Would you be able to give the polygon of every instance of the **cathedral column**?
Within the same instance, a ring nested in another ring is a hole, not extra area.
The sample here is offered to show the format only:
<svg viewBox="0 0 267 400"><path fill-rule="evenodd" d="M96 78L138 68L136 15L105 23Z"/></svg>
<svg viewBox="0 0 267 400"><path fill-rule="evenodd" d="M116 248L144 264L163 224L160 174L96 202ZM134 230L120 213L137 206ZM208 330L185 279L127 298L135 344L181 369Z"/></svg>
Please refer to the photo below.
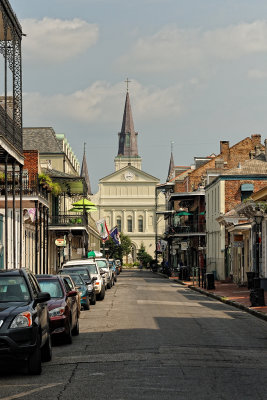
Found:
<svg viewBox="0 0 267 400"><path fill-rule="evenodd" d="M148 210L143 210L145 211L144 226L144 232L147 232L148 230Z"/></svg>
<svg viewBox="0 0 267 400"><path fill-rule="evenodd" d="M122 221L122 228L123 232L126 232L126 220L125 213L126 215L126 211L124 208L123 212Z"/></svg>
<svg viewBox="0 0 267 400"><path fill-rule="evenodd" d="M133 221L133 232L137 232L138 231L137 218L137 212L138 211L134 210Z"/></svg>

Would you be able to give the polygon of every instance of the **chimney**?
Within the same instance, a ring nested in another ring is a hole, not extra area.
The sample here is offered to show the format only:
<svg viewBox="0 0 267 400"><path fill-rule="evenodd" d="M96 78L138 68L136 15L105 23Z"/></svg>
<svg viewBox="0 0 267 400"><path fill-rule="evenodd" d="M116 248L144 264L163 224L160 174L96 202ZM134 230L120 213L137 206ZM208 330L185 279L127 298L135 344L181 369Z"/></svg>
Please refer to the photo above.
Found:
<svg viewBox="0 0 267 400"><path fill-rule="evenodd" d="M229 152L229 141L220 141L220 152L223 156L224 155L228 156Z"/></svg>
<svg viewBox="0 0 267 400"><path fill-rule="evenodd" d="M256 145L255 148L255 157L258 157L261 153L261 146L260 145Z"/></svg>
<svg viewBox="0 0 267 400"><path fill-rule="evenodd" d="M258 145L259 147L261 144L261 135L259 134L252 134L251 136L252 146L255 147Z"/></svg>

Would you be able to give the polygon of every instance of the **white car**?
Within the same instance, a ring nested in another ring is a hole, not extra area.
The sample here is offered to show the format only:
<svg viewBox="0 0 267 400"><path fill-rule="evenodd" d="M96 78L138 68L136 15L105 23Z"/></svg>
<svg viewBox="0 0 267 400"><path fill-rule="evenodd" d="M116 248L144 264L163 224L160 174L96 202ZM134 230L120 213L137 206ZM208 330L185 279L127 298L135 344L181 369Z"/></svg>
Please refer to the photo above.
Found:
<svg viewBox="0 0 267 400"><path fill-rule="evenodd" d="M105 272L100 272L100 268L97 264L94 259L77 259L75 260L67 261L67 262L63 264L62 268L74 267L81 267L81 266L87 269L91 277L92 278L96 278L95 282L94 280L95 291L98 300L103 300L105 296L105 282L103 276Z"/></svg>
<svg viewBox="0 0 267 400"><path fill-rule="evenodd" d="M98 258L98 257L94 259L100 269L101 268L105 273L106 288L107 287L109 290L114 284L114 275L112 269L110 268L108 260L105 258Z"/></svg>

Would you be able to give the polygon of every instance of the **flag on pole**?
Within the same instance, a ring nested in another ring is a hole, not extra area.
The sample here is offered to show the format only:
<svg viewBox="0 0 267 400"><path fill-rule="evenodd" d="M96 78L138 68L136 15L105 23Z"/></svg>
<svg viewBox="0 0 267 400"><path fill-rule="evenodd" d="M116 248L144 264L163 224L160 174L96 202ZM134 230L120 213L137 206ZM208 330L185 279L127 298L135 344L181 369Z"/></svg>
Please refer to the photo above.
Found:
<svg viewBox="0 0 267 400"><path fill-rule="evenodd" d="M109 236L109 232L107 227L105 219L101 219L97 221L96 220L96 225L99 233L102 239L103 240L107 240Z"/></svg>
<svg viewBox="0 0 267 400"><path fill-rule="evenodd" d="M110 235L115 243L115 244L120 245L121 243L120 241L120 237L119 232L117 227L115 227L110 231Z"/></svg>

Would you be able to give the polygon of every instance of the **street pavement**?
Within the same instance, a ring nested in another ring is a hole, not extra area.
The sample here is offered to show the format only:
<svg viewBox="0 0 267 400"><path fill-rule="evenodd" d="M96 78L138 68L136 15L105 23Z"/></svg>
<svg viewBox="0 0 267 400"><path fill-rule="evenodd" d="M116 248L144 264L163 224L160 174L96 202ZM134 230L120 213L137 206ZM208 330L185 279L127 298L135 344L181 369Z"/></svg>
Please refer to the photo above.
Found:
<svg viewBox="0 0 267 400"><path fill-rule="evenodd" d="M88 311L82 311L80 322L80 335L73 338L73 345L58 345L53 348L53 361L43 364L43 374L38 377L29 376L19 370L2 372L0 376L0 400L25 399L74 400L85 399L139 400L153 399L214 400L221 399L230 400L266 399L267 353L267 322L254 316L243 310L236 308L158 275L146 270L124 270L113 288L108 290L104 302L99 302Z"/></svg>
<svg viewBox="0 0 267 400"><path fill-rule="evenodd" d="M189 281L185 281L181 280L177 277L169 277L170 280L181 284L186 286L193 290L194 290L219 300L227 304L232 305L238 308L245 310L253 315L263 319L267 321L267 291L264 291L265 306L252 306L250 299L250 290L245 286L239 285L233 282L221 281L215 281L215 289L208 290L201 285L199 286L198 282L191 277Z"/></svg>

